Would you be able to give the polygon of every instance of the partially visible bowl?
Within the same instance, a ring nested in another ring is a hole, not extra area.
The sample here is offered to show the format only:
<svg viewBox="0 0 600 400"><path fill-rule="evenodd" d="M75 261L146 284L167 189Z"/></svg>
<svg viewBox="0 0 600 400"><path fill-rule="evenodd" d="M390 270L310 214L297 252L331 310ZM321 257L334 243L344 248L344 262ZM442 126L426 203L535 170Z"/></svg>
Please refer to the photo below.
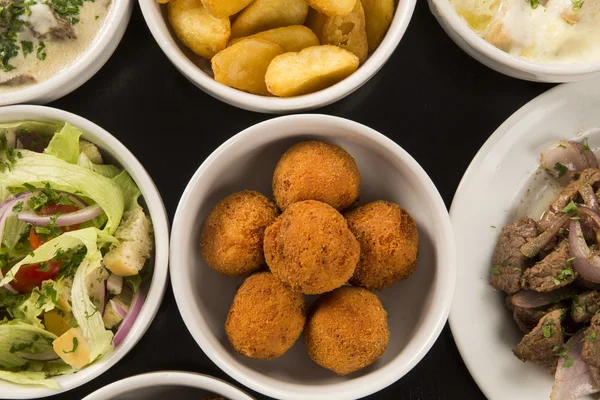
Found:
<svg viewBox="0 0 600 400"><path fill-rule="evenodd" d="M25 103L45 104L63 97L76 89L92 78L109 59L116 49L122 38L128 25L133 9L134 0L113 0L103 26L84 53L71 64L46 81L12 92L0 94L0 106Z"/></svg>
<svg viewBox="0 0 600 400"><path fill-rule="evenodd" d="M11 399L36 398L54 395L76 388L90 381L108 370L124 357L139 341L151 324L160 306L166 286L168 263L169 240L168 235L168 218L160 195L150 176L131 152L113 136L97 125L79 116L61 110L41 106L21 105L0 108L0 123L22 120L34 120L44 122L66 122L80 129L84 132L82 137L97 145L101 151L129 173L139 188L153 224L154 232L154 261L153 272L144 304L133 326L121 344L114 350L106 354L92 364L73 374L60 376L55 378L62 389L57 390L33 386L19 385L0 380L0 398Z"/></svg>
<svg viewBox="0 0 600 400"><path fill-rule="evenodd" d="M539 82L552 82L556 83L582 80L594 77L600 76L600 61L593 63L569 65L556 65L537 63L507 53L489 43L472 30L456 11L450 0L428 0L431 11L445 31L456 44L472 57L490 68L503 74L520 79Z"/></svg>
<svg viewBox="0 0 600 400"><path fill-rule="evenodd" d="M113 383L102 388L87 396L82 400L146 400L155 399L161 396L168 398L176 398L180 400L196 400L206 398L212 395L218 395L230 400L253 400L253 398L228 383L206 375L184 372L170 371L148 373L127 378Z"/></svg>
<svg viewBox="0 0 600 400"><path fill-rule="evenodd" d="M248 110L267 113L280 113L307 110L325 106L345 97L361 87L379 71L393 53L407 29L416 4L416 0L399 0L392 23L383 41L374 53L352 75L340 82L328 88L314 93L296 97L284 98L262 96L248 93L229 87L218 82L213 79L210 61L197 56L187 49L177 38L170 27L166 17L166 6L158 4L156 0L139 0L141 9L149 29L163 51L179 71L196 86L210 95L231 105Z"/></svg>
<svg viewBox="0 0 600 400"><path fill-rule="evenodd" d="M456 267L454 241L447 211L439 193L425 172L409 154L383 135L363 125L344 119L322 115L298 115L273 119L248 128L223 144L202 164L189 183L178 206L172 229L171 278L178 307L188 329L203 351L224 371L242 384L271 397L289 400L310 400L324 397L342 399L360 398L381 390L402 377L422 359L436 340L446 321L454 292ZM207 266L200 253L199 236L203 221L212 207L227 194L244 189L254 189L271 196L271 177L277 161L288 147L307 138L327 141L342 146L355 158L362 175L361 201L383 199L395 202L410 212L417 223L420 237L420 255L416 271L409 279L377 293L388 313L391 334L389 348L374 365L342 378L310 361L301 338L289 352L276 360L258 361L242 357L231 348L224 331L224 324L235 293L243 279L221 276Z"/></svg>

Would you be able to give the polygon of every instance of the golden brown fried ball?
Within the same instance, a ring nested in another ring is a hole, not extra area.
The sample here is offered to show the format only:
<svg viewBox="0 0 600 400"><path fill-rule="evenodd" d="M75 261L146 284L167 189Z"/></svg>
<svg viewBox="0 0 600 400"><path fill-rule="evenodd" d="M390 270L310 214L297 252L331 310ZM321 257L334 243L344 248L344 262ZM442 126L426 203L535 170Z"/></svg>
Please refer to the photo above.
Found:
<svg viewBox="0 0 600 400"><path fill-rule="evenodd" d="M263 238L266 227L275 221L279 213L275 204L260 193L255 191L241 191L230 195L221 200L211 211L205 221L201 234L200 243L202 254L208 265L219 273L230 276L245 276L262 268L265 263L263 252Z"/></svg>
<svg viewBox="0 0 600 400"><path fill-rule="evenodd" d="M265 259L273 274L295 290L307 294L317 294L327 292L343 285L352 276L359 258L360 247L356 239L350 231L342 215L329 205L313 200L308 200L292 204L265 232L264 245Z"/></svg>
<svg viewBox="0 0 600 400"><path fill-rule="evenodd" d="M375 201L360 206L345 213L349 228L359 241L361 249L360 260L353 276L350 281L353 285L364 287L371 290L380 290L390 286L394 283L405 279L415 271L419 246L419 239L416 225L409 213L393 203L385 201Z"/></svg>
<svg viewBox="0 0 600 400"><path fill-rule="evenodd" d="M235 350L242 355L255 359L273 359L279 357L292 347L302 332L305 322L305 307L303 295L290 289L269 272L260 272L247 278L237 292L235 296L226 321L225 330L230 342Z"/></svg>
<svg viewBox="0 0 600 400"><path fill-rule="evenodd" d="M386 312L377 296L366 289L346 286L324 295L317 300L310 310L304 332L304 342L310 357L318 364L340 375L350 374L371 364L385 352L389 341L389 332Z"/></svg>
<svg viewBox="0 0 600 400"><path fill-rule="evenodd" d="M350 154L340 147L332 144L316 141L305 141L297 144L288 149L279 161L274 171L272 187L275 201L281 210L285 210L293 203L304 200L316 200L324 202L339 210L343 210L355 203L359 196L361 179L359 171L355 161Z"/></svg>

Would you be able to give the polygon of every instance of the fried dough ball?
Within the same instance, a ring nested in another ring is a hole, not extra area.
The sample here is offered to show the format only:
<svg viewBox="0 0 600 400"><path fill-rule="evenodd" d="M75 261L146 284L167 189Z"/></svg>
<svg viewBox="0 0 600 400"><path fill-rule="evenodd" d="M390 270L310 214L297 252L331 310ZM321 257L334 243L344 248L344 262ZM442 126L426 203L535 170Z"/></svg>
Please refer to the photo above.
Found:
<svg viewBox="0 0 600 400"><path fill-rule="evenodd" d="M307 294L318 294L330 291L345 284L353 274L359 258L360 247L356 239L351 233L343 216L330 206L324 203L312 200L308 200L292 204L265 232L264 245L265 259L272 273L295 290Z"/></svg>
<svg viewBox="0 0 600 400"><path fill-rule="evenodd" d="M292 347L302 332L305 322L305 307L303 295L290 289L269 272L261 272L248 277L236 293L225 324L225 330L229 340L235 350L242 355L255 359L273 359L279 357Z"/></svg>
<svg viewBox="0 0 600 400"><path fill-rule="evenodd" d="M203 257L209 266L219 273L229 276L245 276L262 268L265 263L263 252L263 239L265 228L276 220L279 213L274 203L259 192L246 190L229 195L219 202L210 212L206 219L201 233L200 244Z"/></svg>
<svg viewBox="0 0 600 400"><path fill-rule="evenodd" d="M324 295L317 300L310 310L304 332L304 340L309 356L318 364L340 375L346 375L361 369L371 364L385 352L389 341L389 332L386 312L377 296L366 289L346 286Z"/></svg>
<svg viewBox="0 0 600 400"><path fill-rule="evenodd" d="M352 156L339 146L319 141L305 141L297 144L288 149L280 159L274 171L272 187L275 201L281 210L285 210L293 203L304 200L316 200L324 202L339 210L343 210L355 203L359 196L361 177L355 161Z"/></svg>
<svg viewBox="0 0 600 400"><path fill-rule="evenodd" d="M387 201L374 201L360 206L345 213L349 228L359 241L361 249L360 260L353 276L350 281L353 285L364 287L371 290L380 290L390 286L394 283L405 279L415 271L419 246L419 241L417 227L410 214L395 204Z"/></svg>

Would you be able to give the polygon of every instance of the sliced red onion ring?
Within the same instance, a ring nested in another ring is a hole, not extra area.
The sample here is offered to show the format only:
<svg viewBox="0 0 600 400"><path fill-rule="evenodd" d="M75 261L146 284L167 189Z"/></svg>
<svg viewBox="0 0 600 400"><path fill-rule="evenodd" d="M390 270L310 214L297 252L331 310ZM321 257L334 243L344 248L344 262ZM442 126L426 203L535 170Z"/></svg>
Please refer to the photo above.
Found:
<svg viewBox="0 0 600 400"><path fill-rule="evenodd" d="M561 183L565 184L569 182L575 174L589 168L598 168L598 162L595 156L591 150L581 143L563 140L556 146L550 148L541 153L541 166L558 179ZM567 168L568 172L563 172L564 168L557 168L557 163Z"/></svg>
<svg viewBox="0 0 600 400"><path fill-rule="evenodd" d="M113 274L111 274L107 282L107 288L110 293L117 295L121 293L122 292L123 284L123 277Z"/></svg>
<svg viewBox="0 0 600 400"><path fill-rule="evenodd" d="M522 246L521 246L520 250L523 255L530 258L535 256L542 249L557 235L562 227L569 221L570 217L567 213L560 218L552 223L552 224L548 229L538 236Z"/></svg>
<svg viewBox="0 0 600 400"><path fill-rule="evenodd" d="M574 291L568 287L564 287L559 289L548 292L538 292L530 290L522 290L518 292L511 297L511 303L515 306L527 309L532 309L548 305L562 300L570 296Z"/></svg>
<svg viewBox="0 0 600 400"><path fill-rule="evenodd" d="M117 332L114 337L113 342L113 348L116 348L125 338L133 326L141 310L145 300L145 296L141 288L133 297L132 302L130 306L129 311L123 320Z"/></svg>
<svg viewBox="0 0 600 400"><path fill-rule="evenodd" d="M109 302L113 310L119 315L123 318L125 318L127 314L127 310L126 310L120 305L116 302L112 300L109 300Z"/></svg>
<svg viewBox="0 0 600 400"><path fill-rule="evenodd" d="M567 354L565 358L561 357L559 360L557 369L555 375L555 379L550 398L552 400L566 400L577 399L600 391L595 382L590 372L588 364L584 362L581 355L584 338L583 329L571 337L566 344L568 348ZM570 364L565 364L568 358Z"/></svg>
<svg viewBox="0 0 600 400"><path fill-rule="evenodd" d="M67 192L61 191L60 192L60 193L65 194L73 204L75 204L79 209L83 209L89 206L88 205L88 204L79 197L73 194Z"/></svg>
<svg viewBox="0 0 600 400"><path fill-rule="evenodd" d="M61 215L55 220L55 226L69 226L79 224L93 219L102 214L103 212L102 208L97 204L96 204L74 212ZM39 226L46 226L50 224L53 216L41 216L29 211L23 211L18 214L18 218L22 221L30 223Z"/></svg>
<svg viewBox="0 0 600 400"><path fill-rule="evenodd" d="M593 255L586 242L579 221L575 220L571 220L570 224L569 241L569 249L571 256L575 258L572 262L572 266L579 275L586 280L595 283L600 283L600 257Z"/></svg>
<svg viewBox="0 0 600 400"><path fill-rule="evenodd" d="M50 361L59 359L59 356L53 351L49 351L47 352L33 354L35 353L17 353L20 357L26 360L35 361Z"/></svg>

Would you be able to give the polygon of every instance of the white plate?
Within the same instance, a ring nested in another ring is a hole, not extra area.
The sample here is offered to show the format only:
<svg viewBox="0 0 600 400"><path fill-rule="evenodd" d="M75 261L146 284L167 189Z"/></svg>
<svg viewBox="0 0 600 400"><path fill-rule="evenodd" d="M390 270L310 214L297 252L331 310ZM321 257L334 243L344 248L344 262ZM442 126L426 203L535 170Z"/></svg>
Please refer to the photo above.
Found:
<svg viewBox="0 0 600 400"><path fill-rule="evenodd" d="M539 167L539 155L542 150L561 139L588 136L592 147L597 149L600 143L600 79L562 85L540 96L522 108L507 120L487 141L471 163L458 188L450 212L456 240L459 267L456 292L450 318L450 325L460 352L475 381L490 400L549 399L553 378L541 368L521 362L510 351L519 341L521 336L503 302L504 296L488 285L492 255L501 227L525 213L537 215L540 207L549 204L551 198L540 196L547 181L546 173L535 174Z"/></svg>

